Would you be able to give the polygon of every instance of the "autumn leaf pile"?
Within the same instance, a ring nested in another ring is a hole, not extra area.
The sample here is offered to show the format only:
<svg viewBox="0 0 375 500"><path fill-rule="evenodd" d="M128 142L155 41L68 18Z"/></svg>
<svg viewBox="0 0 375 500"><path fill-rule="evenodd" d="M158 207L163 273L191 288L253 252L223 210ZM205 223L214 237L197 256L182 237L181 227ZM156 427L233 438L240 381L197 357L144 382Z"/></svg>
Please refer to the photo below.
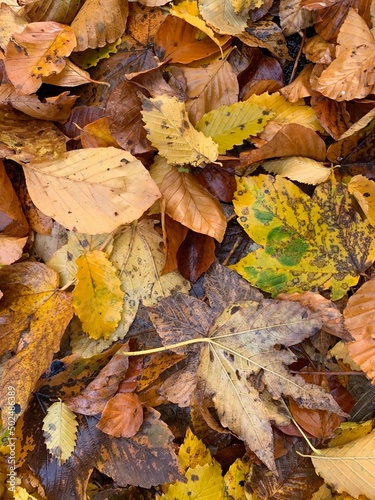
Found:
<svg viewBox="0 0 375 500"><path fill-rule="evenodd" d="M246 0L186 0L170 3L163 0L65 0L21 0L0 3L0 436L0 497L26 499L142 498L151 499L375 499L375 273L375 134L375 25L373 5L367 0Z"/></svg>

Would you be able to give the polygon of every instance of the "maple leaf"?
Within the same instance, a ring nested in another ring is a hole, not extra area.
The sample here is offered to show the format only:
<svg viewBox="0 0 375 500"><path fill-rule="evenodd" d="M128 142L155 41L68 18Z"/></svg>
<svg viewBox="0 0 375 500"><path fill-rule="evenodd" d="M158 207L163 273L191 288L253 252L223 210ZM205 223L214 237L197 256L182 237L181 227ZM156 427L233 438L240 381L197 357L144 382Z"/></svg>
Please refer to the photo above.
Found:
<svg viewBox="0 0 375 500"><path fill-rule="evenodd" d="M179 102L175 97L171 98L165 94L153 99L149 99L145 97L141 97L143 109L142 114L146 129L148 133L147 136L153 145L159 150L159 154L165 157L170 165L179 165L190 164L194 166L199 166L206 162L209 163L216 161L218 154L218 146L213 140L195 129L190 122L183 103Z"/></svg>
<svg viewBox="0 0 375 500"><path fill-rule="evenodd" d="M149 309L150 317L162 339L163 345L176 352L180 352L186 340L190 357L190 364L195 364L199 357L197 374L199 390L212 401L222 425L229 428L245 442L270 469L275 470L273 454L273 436L271 430L271 422L282 424L288 423L283 406L278 404L284 394L291 396L303 407L329 410L344 415L332 396L319 387L305 382L302 377L290 374L285 366L294 362L294 356L288 349L276 350L276 345L291 346L314 334L321 324L320 319L297 303L288 304L270 299L261 301L246 300L231 304L215 317L213 310L199 300L178 294L162 301L158 306ZM238 297L244 297L241 290Z"/></svg>
<svg viewBox="0 0 375 500"><path fill-rule="evenodd" d="M331 290L332 300L336 300L344 295L350 287L358 283L359 275L375 260L375 250L374 231L367 221L362 221L360 216L353 210L347 188L333 178L318 186L312 198L305 194L291 182L279 177L261 176L238 179L238 190L235 196L234 203L239 222L253 240L262 247L249 254L232 267L254 285L275 295L280 292L293 292Z"/></svg>

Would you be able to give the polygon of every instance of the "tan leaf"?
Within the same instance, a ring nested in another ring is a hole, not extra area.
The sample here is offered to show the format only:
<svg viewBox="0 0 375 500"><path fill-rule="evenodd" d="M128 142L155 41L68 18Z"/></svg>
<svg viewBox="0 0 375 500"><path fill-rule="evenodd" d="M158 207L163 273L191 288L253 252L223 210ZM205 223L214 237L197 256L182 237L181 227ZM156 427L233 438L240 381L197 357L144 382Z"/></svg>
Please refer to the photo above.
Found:
<svg viewBox="0 0 375 500"><path fill-rule="evenodd" d="M355 175L350 181L348 185L348 190L354 197L357 201L371 225L375 228L375 181L368 179L362 175Z"/></svg>
<svg viewBox="0 0 375 500"><path fill-rule="evenodd" d="M29 237L17 237L9 236L4 234L0 234L0 265L9 265L18 260L22 257L24 247Z"/></svg>
<svg viewBox="0 0 375 500"><path fill-rule="evenodd" d="M338 101L351 100L357 98L362 98L374 92L375 88L375 78L373 70L375 63L375 40L364 19L360 16L356 10L350 8L347 16L341 27L337 38L336 59L322 73L318 80L316 89L327 97Z"/></svg>
<svg viewBox="0 0 375 500"><path fill-rule="evenodd" d="M22 237L27 235L29 231L29 227L28 222L24 215L20 201L6 172L3 162L0 159L0 231L8 236L17 237Z"/></svg>
<svg viewBox="0 0 375 500"><path fill-rule="evenodd" d="M135 435L138 431L143 422L143 410L141 402L138 395L133 393L119 393L112 397L105 406L100 419L96 426L103 432L112 436L118 437L129 438Z"/></svg>
<svg viewBox="0 0 375 500"><path fill-rule="evenodd" d="M306 42L303 49L303 52L308 60L314 62L314 63L329 64L333 61L335 55L334 44L330 43L325 40L319 35L315 35Z"/></svg>
<svg viewBox="0 0 375 500"><path fill-rule="evenodd" d="M8 5L1 3L0 6L0 17L1 21L0 38L0 47L5 51L7 45L11 37L15 33L21 33L27 25L28 23L20 16Z"/></svg>
<svg viewBox="0 0 375 500"><path fill-rule="evenodd" d="M274 159L272 160L266 160L262 162L262 168L268 172L282 176L302 183L316 185L326 181L331 176L331 169L324 166L324 164L313 159L299 156L293 156L291 157Z"/></svg>
<svg viewBox="0 0 375 500"><path fill-rule="evenodd" d="M310 79L313 68L313 64L307 64L293 81L293 82L285 86L279 90L280 94L284 96L289 102L294 103L300 101L302 98L311 96L314 92L311 87Z"/></svg>
<svg viewBox="0 0 375 500"><path fill-rule="evenodd" d="M226 228L226 220L218 200L208 193L191 173L187 173L179 172L177 168L170 165L161 157L157 157L151 168L150 173L160 190L164 198L165 206L165 212L175 220L194 231L214 237L219 243L223 239Z"/></svg>
<svg viewBox="0 0 375 500"><path fill-rule="evenodd" d="M302 8L300 0L280 0L279 14L280 16L280 23L284 33L287 36L297 33L303 29L313 25L316 20L316 15L315 13Z"/></svg>
<svg viewBox="0 0 375 500"><path fill-rule="evenodd" d="M129 223L138 218L160 197L159 190L142 163L129 153L119 149L110 147L69 151L53 162L37 162L31 163L24 169L27 185L32 199L41 210L55 219L68 229L84 233L95 234L112 231L123 224Z"/></svg>
<svg viewBox="0 0 375 500"><path fill-rule="evenodd" d="M83 6L78 13L71 26L77 37L77 44L76 51L83 51L89 48L93 49L104 46L115 41L124 33L128 14L128 2L124 0L86 0Z"/></svg>
<svg viewBox="0 0 375 500"><path fill-rule="evenodd" d="M350 298L344 311L345 323L346 327L354 338L356 340L348 344L348 350L355 363L360 366L370 380L375 384L375 324L374 320L375 316L375 279L373 278L361 286L354 295Z"/></svg>
<svg viewBox="0 0 375 500"><path fill-rule="evenodd" d="M56 74L52 74L46 77L43 77L43 83L59 86L68 87L74 87L89 83L103 84L109 86L110 84L106 82L102 81L98 81L91 79L90 74L86 71L82 69L75 64L71 61L67 59L66 64L60 73Z"/></svg>
<svg viewBox="0 0 375 500"><path fill-rule="evenodd" d="M199 1L199 9L202 16L206 23L214 28L218 33L222 34L235 35L244 31L247 25L248 15L246 11L244 14L237 13L231 0L218 0L202 1Z"/></svg>
<svg viewBox="0 0 375 500"><path fill-rule="evenodd" d="M4 295L0 302L0 315L2 319L0 326L0 355L11 351L15 353L6 363L2 376L0 388L0 404L2 408L2 418L5 423L8 417L8 386L14 387L16 403L20 405L20 415L25 411L30 396L40 376L50 364L54 353L59 350L62 336L73 314L71 293L58 291L58 273L41 263L33 262L23 262L0 268L0 275L1 289Z"/></svg>
<svg viewBox="0 0 375 500"><path fill-rule="evenodd" d="M65 57L70 55L71 52L76 45L76 39L73 30L68 26L50 21L48 22L29 23L22 33L15 33L7 45L5 63L6 72L8 77L20 94L30 94L36 91L40 86L42 82L42 77L46 77L54 73L58 73L63 70L66 63Z"/></svg>
<svg viewBox="0 0 375 500"><path fill-rule="evenodd" d="M37 21L53 21L69 25L73 20L77 12L85 0L64 0L56 2L55 0L23 0L22 3L23 7L21 13L26 16L27 19L34 22Z"/></svg>

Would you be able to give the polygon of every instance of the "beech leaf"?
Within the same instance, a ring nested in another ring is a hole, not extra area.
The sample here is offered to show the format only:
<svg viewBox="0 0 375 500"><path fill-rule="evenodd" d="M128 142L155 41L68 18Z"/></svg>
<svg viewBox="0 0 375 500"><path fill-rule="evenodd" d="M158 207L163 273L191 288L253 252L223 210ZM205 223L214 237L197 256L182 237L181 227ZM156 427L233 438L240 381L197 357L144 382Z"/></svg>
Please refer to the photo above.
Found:
<svg viewBox="0 0 375 500"><path fill-rule="evenodd" d="M123 437L128 438L136 435L143 422L143 410L141 402L138 395L133 393L118 393L111 398L106 404L103 410L101 418L97 424L97 428L101 430L105 433L117 437Z"/></svg>
<svg viewBox="0 0 375 500"><path fill-rule="evenodd" d="M120 320L121 316L124 293L120 289L121 282L117 275L117 270L108 259L105 253L97 250L82 254L76 261L77 269L76 277L78 282L73 292L73 304L77 315L81 320L83 330L88 333L91 338L97 339L101 337L108 338L116 328Z"/></svg>
<svg viewBox="0 0 375 500"><path fill-rule="evenodd" d="M54 161L46 162L32 162L24 168L27 185L31 198L41 211L55 219L66 228L83 233L96 234L112 231L123 224L129 223L141 216L160 196L159 190L142 163L128 152L112 147L69 151Z"/></svg>
<svg viewBox="0 0 375 500"><path fill-rule="evenodd" d="M179 165L190 164L194 166L200 166L205 162L210 163L216 161L218 154L218 146L213 140L195 129L190 122L183 103L179 102L175 97L171 98L165 94L153 99L149 99L145 97L141 97L143 108L142 114L146 129L148 133L147 136L153 145L159 150L159 154L165 157L170 165Z"/></svg>
<svg viewBox="0 0 375 500"><path fill-rule="evenodd" d="M294 292L330 290L333 301L345 295L350 286L357 284L360 274L371 265L375 258L375 250L374 229L355 212L351 204L349 194L345 185L335 180L334 176L323 184L319 184L311 198L291 182L279 176L275 177L260 175L256 177L245 177L238 179L238 189L234 199L235 210L239 218L239 222L254 241L261 247L249 254L231 268L237 271L252 284L275 295L281 292Z"/></svg>
<svg viewBox="0 0 375 500"><path fill-rule="evenodd" d="M375 228L375 182L366 178L362 175L357 175L352 177L348 185L348 191L354 196L364 213L371 225Z"/></svg>
<svg viewBox="0 0 375 500"><path fill-rule="evenodd" d="M324 164L313 159L299 156L293 156L291 157L274 159L272 160L267 160L262 162L262 167L268 172L282 176L303 183L315 185L327 181L331 174L331 169L324 166Z"/></svg>
<svg viewBox="0 0 375 500"><path fill-rule="evenodd" d="M76 442L76 438L78 422L75 415L64 402L58 401L50 406L44 419L42 428L44 432L45 443L48 449L53 456L56 457L60 465L66 462L73 452Z"/></svg>
<svg viewBox="0 0 375 500"><path fill-rule="evenodd" d="M244 31L247 25L248 15L247 13L237 13L232 0L215 0L205 1L199 0L199 9L202 16L206 23L214 28L218 33L222 34L235 35Z"/></svg>

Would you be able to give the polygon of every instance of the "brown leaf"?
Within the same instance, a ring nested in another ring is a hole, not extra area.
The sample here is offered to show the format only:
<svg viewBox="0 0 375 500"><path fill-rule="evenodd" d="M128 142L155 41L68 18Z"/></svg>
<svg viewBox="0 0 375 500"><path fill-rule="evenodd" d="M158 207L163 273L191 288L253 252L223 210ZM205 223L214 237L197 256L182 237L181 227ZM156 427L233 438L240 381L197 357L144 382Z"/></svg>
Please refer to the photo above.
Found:
<svg viewBox="0 0 375 500"><path fill-rule="evenodd" d="M96 426L99 429L103 432L111 436L129 438L137 434L138 431L143 422L143 410L141 402L138 395L133 393L118 393L107 402L102 412L102 416Z"/></svg>
<svg viewBox="0 0 375 500"><path fill-rule="evenodd" d="M93 381L78 395L64 401L70 409L77 413L88 415L95 415L103 411L104 407L117 391L120 382L124 376L129 366L129 360L122 353L129 350L127 346L123 346L113 357L109 363L104 367Z"/></svg>
<svg viewBox="0 0 375 500"><path fill-rule="evenodd" d="M79 136L79 129L84 127L88 124L104 116L105 111L97 107L91 106L76 106L72 111L68 120L65 124L59 126L60 129L67 137L72 138Z"/></svg>
<svg viewBox="0 0 375 500"><path fill-rule="evenodd" d="M241 153L240 158L242 168L265 159L277 157L299 156L303 156L314 159L318 161L324 161L326 157L326 147L324 141L319 137L317 133L303 126L293 123L284 125L276 134L265 146Z"/></svg>
<svg viewBox="0 0 375 500"><path fill-rule="evenodd" d="M213 238L204 234L200 234L193 231L189 230L184 240L181 244L176 254L178 267L181 274L184 278L194 283L208 269L215 259L215 243Z"/></svg>
<svg viewBox="0 0 375 500"><path fill-rule="evenodd" d="M23 238L8 236L0 233L0 265L9 265L13 263L21 258L23 253L23 249L28 239L27 237L23 237Z"/></svg>
<svg viewBox="0 0 375 500"><path fill-rule="evenodd" d="M138 390L141 391L150 385L166 370L184 358L185 357L172 352L159 352L161 353L156 353L147 358L146 359L143 371L140 379L138 383Z"/></svg>
<svg viewBox="0 0 375 500"><path fill-rule="evenodd" d="M21 11L29 21L53 21L69 25L73 20L76 14L82 5L84 0L66 0L62 2L56 2L53 0L22 0L23 7Z"/></svg>
<svg viewBox="0 0 375 500"><path fill-rule="evenodd" d="M82 146L84 149L96 147L110 147L110 146L118 148L120 147L118 143L114 138L109 128L109 122L107 117L104 117L87 124L81 132L80 135Z"/></svg>
<svg viewBox="0 0 375 500"><path fill-rule="evenodd" d="M136 85L130 83L126 81L116 87L111 94L108 101L106 110L108 115L109 125L111 132L116 140L122 148L134 154L140 154L154 149L146 136L147 133L144 127L141 114L142 104L138 94L139 90Z"/></svg>
<svg viewBox="0 0 375 500"><path fill-rule="evenodd" d="M177 269L178 265L177 258L177 253L178 249L185 238L189 230L187 227L176 221L171 217L165 214L163 226L164 246L164 250L166 254L164 268L163 266L162 274L166 274Z"/></svg>
<svg viewBox="0 0 375 500"><path fill-rule="evenodd" d="M344 21L350 8L356 9L360 16L362 16L366 21L369 26L370 24L370 12L371 0L343 0L339 1L323 0L323 4L320 0L319 14L319 18L315 26L316 32L320 34L321 37L328 41L335 41L337 37L342 24ZM325 7L322 10L321 7Z"/></svg>
<svg viewBox="0 0 375 500"><path fill-rule="evenodd" d="M0 232L4 235L15 237L23 237L27 235L29 231L28 223L22 210L20 202L7 175L3 162L0 159Z"/></svg>
<svg viewBox="0 0 375 500"><path fill-rule="evenodd" d="M280 90L284 83L282 68L280 64L275 58L263 55L260 60L255 71L252 74L251 79L241 88L239 96L241 100L245 100L249 99L251 95L255 94L259 95L265 92L273 93Z"/></svg>
<svg viewBox="0 0 375 500"><path fill-rule="evenodd" d="M321 95L319 96L312 96L311 101L311 106L314 110L319 121L326 131L336 140L350 127L350 116L346 109L345 103L335 101Z"/></svg>
<svg viewBox="0 0 375 500"><path fill-rule="evenodd" d="M375 305L374 295L375 289L375 279L373 278L361 286L354 295L350 298L344 311L345 325L356 341L348 343L348 350L350 355L366 374L373 384L375 383Z"/></svg>
<svg viewBox="0 0 375 500"><path fill-rule="evenodd" d="M256 22L249 23L244 32L238 34L237 38L250 47L258 47L266 49L274 56L280 59L290 60L291 58L289 54L285 38L280 27L275 23L266 19L261 19Z"/></svg>
<svg viewBox="0 0 375 500"><path fill-rule="evenodd" d="M22 33L15 33L7 45L5 63L6 71L10 80L20 94L30 94L36 91L40 86L42 82L42 77L46 77L54 73L60 73L66 64L65 57L70 55L71 52L76 45L76 39L73 30L68 26L50 21L44 22L31 23L27 25Z"/></svg>
<svg viewBox="0 0 375 500"><path fill-rule="evenodd" d="M28 23L9 6L5 3L3 1L0 5L0 17L1 21L0 40L0 47L5 51L7 45L11 37L15 33L21 33L27 25Z"/></svg>
<svg viewBox="0 0 375 500"><path fill-rule="evenodd" d="M71 26L77 37L77 44L76 51L83 51L89 48L93 49L104 46L115 41L124 33L128 14L128 3L121 0L87 0L76 16Z"/></svg>
<svg viewBox="0 0 375 500"><path fill-rule="evenodd" d="M310 80L314 65L310 64L307 64L293 81L292 83L283 87L279 91L288 101L294 103L298 101L302 98L311 96L317 93L312 89Z"/></svg>
<svg viewBox="0 0 375 500"><path fill-rule="evenodd" d="M15 398L20 407L20 416L26 409L27 403L39 377L49 365L52 360L54 353L58 351L63 333L73 315L71 293L58 291L59 278L57 273L43 264L35 262L24 262L0 268L1 289L4 295L0 303L0 314L2 318L0 326L0 335L1 341L0 355L13 351L15 353L6 363L1 382L0 399L0 404L3 410L2 417L5 422L8 416L7 388L13 385L16 394Z"/></svg>
<svg viewBox="0 0 375 500"><path fill-rule="evenodd" d="M222 165L220 167L213 164L209 164L203 169L196 169L193 174L196 175L198 180L203 187L216 198L221 201L229 203L232 202L234 193L236 190L236 183L234 175L235 173L235 167L238 163L238 161L225 161L220 158Z"/></svg>

